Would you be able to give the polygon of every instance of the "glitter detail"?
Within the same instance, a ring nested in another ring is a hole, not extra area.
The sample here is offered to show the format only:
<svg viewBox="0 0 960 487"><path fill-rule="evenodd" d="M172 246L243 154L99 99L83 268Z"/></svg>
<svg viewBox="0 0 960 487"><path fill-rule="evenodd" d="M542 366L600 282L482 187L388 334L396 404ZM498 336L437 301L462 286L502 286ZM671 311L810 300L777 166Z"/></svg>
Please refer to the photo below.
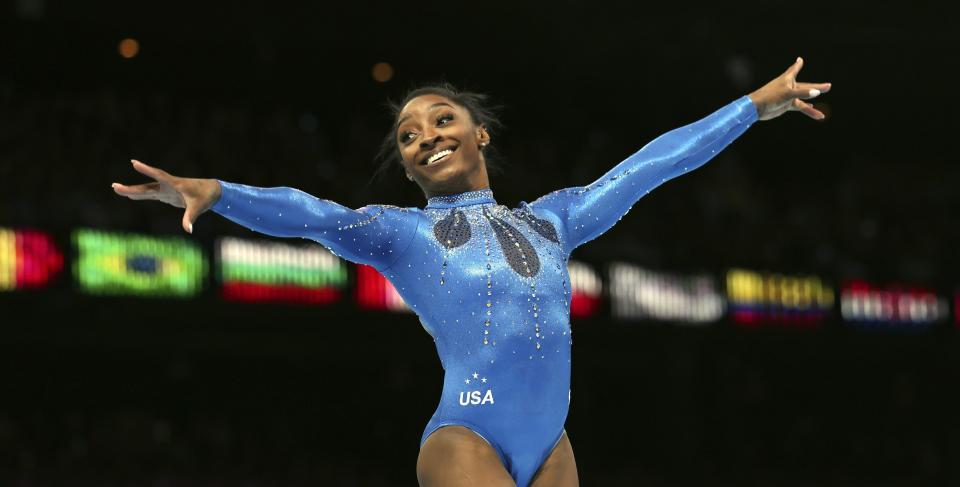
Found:
<svg viewBox="0 0 960 487"><path fill-rule="evenodd" d="M370 216L364 220L343 226L338 226L337 229L341 231L346 229L350 229L362 227L367 225L371 223L384 213L384 209L382 206L376 213Z"/></svg>
<svg viewBox="0 0 960 487"><path fill-rule="evenodd" d="M492 215L484 208L483 215L490 223L508 263L513 270L524 277L532 277L538 275L540 268L540 260L534 248L530 242L519 230L502 219Z"/></svg>
<svg viewBox="0 0 960 487"><path fill-rule="evenodd" d="M471 237L471 228L464 213L459 210L451 210L449 214L441 220L435 224L433 229L435 238L445 247L449 249L459 247L468 242Z"/></svg>
<svg viewBox="0 0 960 487"><path fill-rule="evenodd" d="M555 228L552 223L547 220L536 217L529 209L527 205L524 205L523 208L513 209L514 216L528 224L528 226L538 233L542 237L554 243L559 243L559 239Z"/></svg>
<svg viewBox="0 0 960 487"><path fill-rule="evenodd" d="M496 203L493 197L492 189L487 188L485 189L471 191L450 195L435 196L428 198L428 202L425 209L437 208L448 208L486 203Z"/></svg>
<svg viewBox="0 0 960 487"><path fill-rule="evenodd" d="M457 403L457 395L465 389L486 389L486 377L496 384L497 404L528 404L538 411L536 420L517 425L515 434L548 442L562 426L569 402L569 354L572 335L569 320L572 286L567 269L569 254L614 226L632 205L660 183L695 169L719 152L757 117L742 111L751 103L748 99L693 127L686 127L647 146L585 187L562 189L544 196L528 206L524 203L517 210L498 205L489 189L431 198L425 208L387 209L377 204L358 211L287 188L245 188L236 186L223 192L222 203L214 209L247 228L270 235L306 236L353 263L372 265L387 278L433 338L442 364L451 380L445 380L440 406L424 434L454 420L473 421L481 428L512 408L474 404L453 416L446 406ZM562 403L562 389L568 389L568 403ZM517 365L531 373L517 373ZM537 428L549 426L547 433ZM479 372L482 378L467 374Z"/></svg>
<svg viewBox="0 0 960 487"><path fill-rule="evenodd" d="M485 268L486 270L486 279L487 295L492 297L492 268L490 258L489 236L488 227L484 227L484 251L486 262ZM489 345L490 341L488 339L489 329L491 322L490 318L492 310L492 299L488 297L486 318L484 324L484 330L483 345ZM496 345L495 340L492 344Z"/></svg>

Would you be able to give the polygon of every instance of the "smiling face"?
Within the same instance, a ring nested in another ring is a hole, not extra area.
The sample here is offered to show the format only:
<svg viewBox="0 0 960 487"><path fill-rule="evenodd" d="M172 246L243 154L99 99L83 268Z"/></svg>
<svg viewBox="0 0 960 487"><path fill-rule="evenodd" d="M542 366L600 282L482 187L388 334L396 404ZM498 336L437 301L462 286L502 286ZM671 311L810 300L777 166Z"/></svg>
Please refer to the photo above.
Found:
<svg viewBox="0 0 960 487"><path fill-rule="evenodd" d="M405 171L421 188L428 197L489 188L489 183L482 149L490 141L486 128L475 123L468 110L445 97L434 94L425 94L412 99L400 111L396 130L397 144Z"/></svg>

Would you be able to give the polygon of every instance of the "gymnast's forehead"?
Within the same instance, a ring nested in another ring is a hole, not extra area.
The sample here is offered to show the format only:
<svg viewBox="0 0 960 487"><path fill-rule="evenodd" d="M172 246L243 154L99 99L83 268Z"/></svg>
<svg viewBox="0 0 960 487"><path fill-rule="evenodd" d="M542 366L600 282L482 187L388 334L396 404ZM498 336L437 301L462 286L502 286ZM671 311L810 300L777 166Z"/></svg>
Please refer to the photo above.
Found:
<svg viewBox="0 0 960 487"><path fill-rule="evenodd" d="M463 108L457 105L455 102L444 96L436 94L424 94L413 98L405 104L398 115L397 126L402 124L420 114L444 107L450 108L456 110L463 110Z"/></svg>

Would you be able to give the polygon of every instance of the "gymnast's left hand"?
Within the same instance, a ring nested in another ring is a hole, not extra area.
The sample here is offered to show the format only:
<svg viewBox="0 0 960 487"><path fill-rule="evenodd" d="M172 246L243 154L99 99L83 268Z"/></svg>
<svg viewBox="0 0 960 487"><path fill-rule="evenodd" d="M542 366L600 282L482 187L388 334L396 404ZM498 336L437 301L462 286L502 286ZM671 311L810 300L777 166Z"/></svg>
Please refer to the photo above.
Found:
<svg viewBox="0 0 960 487"><path fill-rule="evenodd" d="M807 101L831 90L831 83L813 83L797 82L796 77L803 65L803 59L798 57L795 63L782 74L759 89L749 95L757 110L759 120L769 120L777 117L788 111L799 111L816 120L823 120L826 116Z"/></svg>

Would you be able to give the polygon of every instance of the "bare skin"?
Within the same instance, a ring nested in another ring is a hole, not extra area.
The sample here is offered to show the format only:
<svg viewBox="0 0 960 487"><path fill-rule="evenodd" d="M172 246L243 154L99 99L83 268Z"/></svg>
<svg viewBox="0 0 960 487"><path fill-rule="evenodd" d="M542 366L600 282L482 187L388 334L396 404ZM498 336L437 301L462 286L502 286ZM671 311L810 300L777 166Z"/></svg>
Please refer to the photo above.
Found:
<svg viewBox="0 0 960 487"><path fill-rule="evenodd" d="M397 143L407 177L419 185L427 198L437 195L452 194L490 187L483 150L491 139L484 126L474 123L467 109L440 95L429 94L414 98L404 106L398 116L397 132ZM430 164L429 157L446 149L454 151L434 164Z"/></svg>
<svg viewBox="0 0 960 487"><path fill-rule="evenodd" d="M483 151L490 141L490 136L485 127L474 123L467 109L444 97L437 95L423 95L412 100L402 108L397 120L396 133L402 163L408 178L419 186L427 197L490 188ZM447 426L439 429L430 436L421 449L417 464L417 475L422 487L515 486L493 448L471 430L457 426ZM182 219L183 230L192 233L193 224L200 215L210 209L220 197L221 187L215 179L181 178L134 160L133 168L156 182L129 186L113 182L112 187L117 194L136 200L148 199L157 200L185 210ZM804 100L810 100L831 89L831 83L806 83L795 80L804 62L798 59L782 74L749 95L757 110L759 121L770 120L790 111L798 111L816 120L825 118L823 113ZM576 464L569 439L565 434L541 467L531 485L537 487L578 485ZM445 150L452 150L436 164L430 164L429 158Z"/></svg>
<svg viewBox="0 0 960 487"><path fill-rule="evenodd" d="M193 224L200 215L210 209L220 197L221 189L218 181L211 179L185 178L174 176L161 169L153 167L136 160L131 160L134 169L147 176L153 178L155 182L130 186L112 182L112 187L116 193L134 200L157 200L179 208L186 208L181 221L185 232L192 233Z"/></svg>
<svg viewBox="0 0 960 487"><path fill-rule="evenodd" d="M447 426L436 430L425 442L419 453L417 464L417 477L421 487L447 486L468 487L474 486L505 487L516 487L515 483L504 467L495 451L480 437L467 428L460 426ZM533 478L530 487L575 487L579 485L577 470L572 447L565 431L560 440Z"/></svg>

